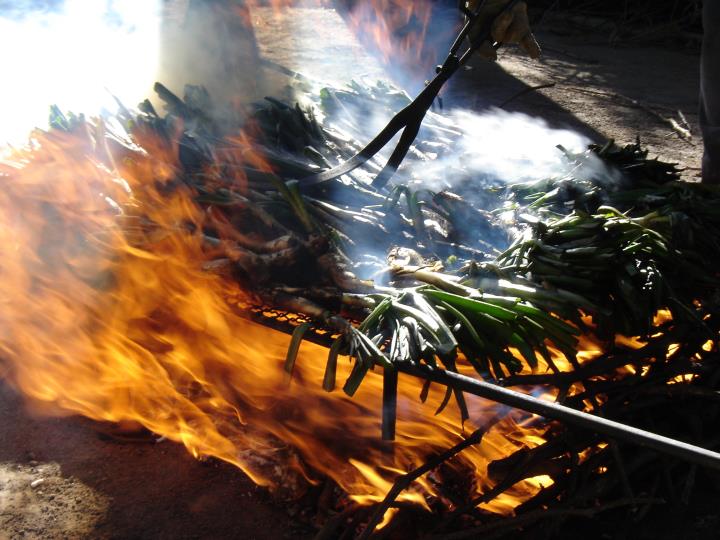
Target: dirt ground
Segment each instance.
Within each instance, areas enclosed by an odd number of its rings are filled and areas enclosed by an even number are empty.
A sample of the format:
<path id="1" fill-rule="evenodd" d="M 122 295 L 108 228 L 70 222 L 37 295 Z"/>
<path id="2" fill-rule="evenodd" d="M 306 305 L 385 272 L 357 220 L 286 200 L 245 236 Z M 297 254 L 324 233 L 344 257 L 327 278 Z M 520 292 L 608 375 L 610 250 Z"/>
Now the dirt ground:
<path id="1" fill-rule="evenodd" d="M 233 467 L 221 463 L 196 461 L 179 445 L 146 437 L 130 441 L 108 436 L 108 428 L 80 418 L 42 418 L 25 411 L 21 398 L 0 382 L 0 540 L 20 538 L 236 538 L 259 539 L 304 538 L 312 536 L 292 505 L 280 504 Z M 504 51 L 498 64 L 475 62 L 472 70 L 460 74 L 446 95 L 446 105 L 479 109 L 499 104 L 532 86 L 556 83 L 552 88 L 527 92 L 505 107 L 545 119 L 552 126 L 573 128 L 600 142 L 609 137 L 627 143 L 639 135 L 653 154 L 684 166 L 686 179 L 698 176 L 701 151 L 697 121 L 698 58 L 696 54 L 660 48 L 617 49 L 602 44 L 602 36 L 592 40 L 549 23 L 542 25 L 537 34 L 546 51 L 542 61 L 533 63 L 512 51 Z M 341 82 L 361 73 L 371 76 L 382 75 L 383 67 L 363 50 L 348 31 L 342 18 L 331 10 L 297 9 L 278 22 L 264 9 L 252 14 L 262 56 L 311 76 L 322 77 L 330 73 Z M 656 115 L 678 119 L 678 109 L 686 116 L 693 135 L 692 140 L 682 140 L 669 124 Z M 330 59 L 321 65 L 313 61 L 318 58 Z"/>
<path id="2" fill-rule="evenodd" d="M 292 508 L 273 502 L 267 492 L 257 487 L 234 467 L 212 460 L 201 462 L 194 459 L 182 446 L 145 435 L 120 436 L 109 426 L 100 425 L 81 418 L 41 418 L 27 413 L 19 396 L 5 386 L 0 386 L 0 539 L 38 539 L 243 538 L 261 540 L 303 538 L 307 536 L 305 528 L 297 523 Z"/>
<path id="3" fill-rule="evenodd" d="M 474 108 L 497 105 L 519 95 L 504 108 L 542 118 L 555 127 L 565 127 L 581 132 L 597 142 L 613 139 L 619 143 L 629 143 L 639 137 L 652 156 L 677 163 L 684 169 L 684 179 L 696 179 L 699 174 L 702 146 L 698 124 L 699 58 L 697 53 L 653 47 L 617 48 L 602 44 L 601 35 L 589 40 L 587 35 L 569 35 L 544 24 L 537 32 L 544 49 L 543 59 L 533 61 L 513 50 L 501 51 L 498 64 L 490 64 L 476 61 L 472 70 L 456 83 L 451 92 L 454 103 L 473 103 Z M 681 124 L 680 111 L 689 124 L 690 138 L 684 138 L 671 126 L 669 119 Z M 549 84 L 554 87 L 537 90 L 528 89 Z"/>
<path id="4" fill-rule="evenodd" d="M 567 22 L 550 20 L 542 21 L 536 32 L 543 49 L 543 57 L 538 61 L 531 60 L 514 48 L 501 49 L 497 64 L 473 58 L 470 70 L 461 71 L 448 83 L 443 100 L 446 108 L 456 107 L 477 110 L 499 106 L 510 100 L 504 110 L 522 112 L 545 121 L 552 127 L 573 129 L 600 143 L 612 138 L 619 143 L 634 142 L 638 136 L 653 156 L 679 164 L 685 170 L 684 177 L 693 180 L 699 173 L 702 146 L 698 124 L 699 52 L 661 47 L 611 47 L 603 34 L 594 34 L 569 26 Z M 342 26 L 338 16 L 332 10 L 312 9 L 302 10 L 303 16 L 288 16 L 282 19 L 273 18 L 271 10 L 255 11 L 255 29 L 262 56 L 316 79 L 340 82 L 363 77 L 394 77 L 395 81 L 409 77 L 399 77 L 394 67 L 370 56 Z M 680 110 L 689 125 L 690 139 L 682 138 L 670 124 L 670 118 L 682 125 Z M 266 72 L 266 76 L 279 83 L 277 74 Z M 408 61 L 403 67 L 404 72 L 412 68 Z M 551 88 L 530 90 L 553 83 Z M 420 73 L 418 78 L 428 77 L 433 73 Z"/>

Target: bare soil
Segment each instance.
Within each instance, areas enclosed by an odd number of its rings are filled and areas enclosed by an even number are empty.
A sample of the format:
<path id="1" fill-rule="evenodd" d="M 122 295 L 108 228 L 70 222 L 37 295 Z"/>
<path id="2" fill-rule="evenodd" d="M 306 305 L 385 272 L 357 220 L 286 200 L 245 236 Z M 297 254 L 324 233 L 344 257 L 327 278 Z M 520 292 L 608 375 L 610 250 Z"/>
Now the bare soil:
<path id="1" fill-rule="evenodd" d="M 265 490 L 258 488 L 235 467 L 213 460 L 198 462 L 180 445 L 160 440 L 149 434 L 128 433 L 78 417 L 44 418 L 28 413 L 20 397 L 6 386 L 0 385 L 0 539 L 121 539 L 160 538 L 174 539 L 219 538 L 241 538 L 264 540 L 307 537 L 307 527 L 299 523 L 293 507 L 274 502 Z"/>
<path id="2" fill-rule="evenodd" d="M 280 504 L 233 467 L 213 461 L 201 462 L 193 459 L 180 445 L 147 437 L 121 438 L 107 428 L 78 417 L 44 418 L 28 413 L 19 397 L 0 382 L 0 539 L 31 538 L 236 538 L 259 539 L 306 538 L 313 536 L 293 505 Z M 661 48 L 617 49 L 570 30 L 541 26 L 538 37 L 545 47 L 545 57 L 535 63 L 510 50 L 502 52 L 499 63 L 473 62 L 473 69 L 461 74 L 444 97 L 448 105 L 479 109 L 497 105 L 531 87 L 555 82 L 554 88 L 527 92 L 505 107 L 543 118 L 553 126 L 573 128 L 600 142 L 608 138 L 630 143 L 639 135 L 653 154 L 682 165 L 689 180 L 698 176 L 701 151 L 697 121 L 698 55 Z M 337 82 L 361 75 L 382 76 L 384 67 L 358 44 L 339 15 L 327 9 L 292 9 L 280 20 L 272 18 L 270 10 L 258 9 L 252 15 L 262 57 L 321 79 L 331 73 Z M 676 110 L 682 110 L 690 123 L 693 140 L 682 140 L 669 124 L 647 110 L 647 106 L 664 116 L 677 118 Z M 711 512 L 703 520 L 703 531 L 717 530 L 718 516 Z M 696 529 L 689 527 L 684 538 L 695 538 Z"/>
<path id="3" fill-rule="evenodd" d="M 598 38 L 588 45 L 588 36 L 563 35 L 540 29 L 538 37 L 544 48 L 543 59 L 534 62 L 515 50 L 501 51 L 499 60 L 495 65 L 477 60 L 473 62 L 473 68 L 453 84 L 451 103 L 472 103 L 474 108 L 496 106 L 516 96 L 505 108 L 542 118 L 552 126 L 570 128 L 585 134 L 599 144 L 610 138 L 621 144 L 633 142 L 638 136 L 651 155 L 681 165 L 686 179 L 695 179 L 699 176 L 702 145 L 698 123 L 699 57 L 697 53 L 653 47 L 621 48 L 598 44 Z M 691 139 L 682 138 L 670 124 L 669 118 L 681 123 L 680 110 L 689 124 Z M 530 90 L 548 84 L 555 84 L 550 89 Z"/>

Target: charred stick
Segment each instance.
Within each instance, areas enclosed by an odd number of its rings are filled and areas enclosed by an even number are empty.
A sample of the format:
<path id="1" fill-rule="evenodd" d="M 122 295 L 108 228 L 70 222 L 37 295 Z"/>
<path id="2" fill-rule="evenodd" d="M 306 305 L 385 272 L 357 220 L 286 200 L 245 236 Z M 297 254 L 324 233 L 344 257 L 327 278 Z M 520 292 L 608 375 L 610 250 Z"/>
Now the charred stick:
<path id="1" fill-rule="evenodd" d="M 611 406 L 613 402 L 624 403 L 627 398 L 645 396 L 654 396 L 669 399 L 700 399 L 715 402 L 720 401 L 720 391 L 709 388 L 683 383 L 668 384 L 667 381 L 642 381 L 642 384 L 623 384 L 624 381 L 611 380 L 602 385 L 597 385 L 591 392 L 590 390 L 572 396 L 567 402 L 570 406 L 574 404 L 581 404 L 584 400 L 600 394 L 606 394 L 612 400 L 607 402 L 607 407 Z"/>
<path id="2" fill-rule="evenodd" d="M 372 514 L 370 520 L 361 534 L 357 540 L 367 540 L 381 521 L 385 513 L 391 506 L 399 494 L 406 489 L 416 480 L 450 459 L 467 448 L 476 444 L 480 443 L 485 432 L 481 429 L 478 429 L 465 439 L 451 448 L 428 461 L 419 467 L 405 474 L 398 477 L 389 491 L 381 503 L 377 505 Z"/>
<path id="3" fill-rule="evenodd" d="M 596 477 L 594 482 L 588 482 L 573 494 L 573 499 L 576 504 L 593 502 L 606 495 L 613 497 L 621 481 L 617 472 L 610 468 L 607 473 Z M 532 511 L 537 508 L 544 508 L 559 495 L 566 490 L 556 478 L 556 482 L 553 487 L 539 493 L 534 497 L 518 506 L 515 510 L 518 515 Z M 651 469 L 655 475 L 658 457 L 649 451 L 637 455 L 626 464 L 626 471 L 630 474 L 637 474 L 649 465 Z M 580 466 L 585 469 L 586 473 L 595 469 L 603 464 L 608 465 L 611 457 L 609 452 L 605 451 L 592 457 Z"/>
<path id="4" fill-rule="evenodd" d="M 352 515 L 352 519 L 349 525 L 339 537 L 334 537 L 340 540 L 350 540 L 355 538 L 355 532 L 365 520 L 371 511 L 371 507 L 362 507 L 358 508 L 355 508 Z"/>
<path id="5" fill-rule="evenodd" d="M 530 512 L 511 519 L 505 519 L 455 533 L 430 537 L 433 540 L 463 540 L 469 538 L 482 538 L 486 540 L 497 538 L 510 531 L 544 519 L 562 517 L 582 517 L 591 518 L 599 513 L 628 506 L 635 506 L 646 504 L 665 504 L 666 500 L 655 498 L 629 498 L 618 500 L 604 505 L 585 508 L 574 508 L 570 507 L 560 508 L 542 509 Z"/>
<path id="6" fill-rule="evenodd" d="M 556 87 L 556 82 L 547 83 L 534 86 L 530 86 L 525 88 L 507 99 L 498 106 L 501 110 L 515 100 L 521 97 L 534 91 Z"/>
<path id="7" fill-rule="evenodd" d="M 315 536 L 312 540 L 336 540 L 341 533 L 348 520 L 358 515 L 358 508 L 355 506 L 351 506 L 342 512 L 329 518 Z"/>
<path id="8" fill-rule="evenodd" d="M 548 469 L 554 469 L 555 465 L 551 465 L 546 469 L 546 465 L 552 462 L 560 460 L 566 461 L 568 453 L 573 453 L 574 449 L 579 448 L 576 444 L 571 445 L 564 433 L 552 437 L 546 442 L 534 448 L 530 449 L 524 447 L 506 457 L 490 462 L 487 469 L 489 479 L 497 481 L 505 480 L 509 475 L 517 478 L 515 482 L 523 479 L 546 474 L 553 476 Z M 580 447 L 587 448 L 597 443 L 597 439 L 592 437 L 585 440 Z M 518 474 L 523 475 L 518 478 Z"/>
<path id="9" fill-rule="evenodd" d="M 469 503 L 457 508 L 437 527 L 435 531 L 446 529 L 461 516 L 471 511 L 479 505 L 490 502 L 516 484 L 524 479 L 541 474 L 548 474 L 547 466 L 542 461 L 550 461 L 548 457 L 530 450 L 524 449 L 501 461 L 505 463 L 509 460 L 513 460 L 512 467 L 503 467 L 508 469 L 500 481 L 491 488 L 473 499 Z M 490 467 L 498 461 L 490 463 L 488 471 L 491 476 L 500 476 L 499 471 L 491 472 Z M 552 443 L 547 443 L 540 448 L 547 448 Z"/>
<path id="10" fill-rule="evenodd" d="M 405 364 L 397 364 L 398 371 L 426 380 L 434 382 L 515 408 L 539 415 L 551 420 L 556 420 L 624 441 L 650 448 L 658 452 L 670 455 L 685 461 L 720 470 L 720 453 L 666 437 L 617 422 L 599 417 L 555 403 L 549 402 L 515 391 L 449 371 Z"/>
<path id="11" fill-rule="evenodd" d="M 539 385 L 564 386 L 590 378 L 612 372 L 624 366 L 636 363 L 641 359 L 648 361 L 653 355 L 644 348 L 615 355 L 608 355 L 583 365 L 580 369 L 575 369 L 571 371 L 549 374 L 513 375 L 503 379 L 502 384 L 507 387 L 516 386 L 535 386 Z"/>

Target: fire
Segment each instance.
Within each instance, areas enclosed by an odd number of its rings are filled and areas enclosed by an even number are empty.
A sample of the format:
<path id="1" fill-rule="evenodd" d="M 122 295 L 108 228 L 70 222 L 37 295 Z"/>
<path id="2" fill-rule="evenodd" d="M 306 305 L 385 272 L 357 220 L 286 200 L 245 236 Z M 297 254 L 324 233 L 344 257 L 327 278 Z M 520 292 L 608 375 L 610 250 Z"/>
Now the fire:
<path id="1" fill-rule="evenodd" d="M 364 41 L 372 45 L 386 63 L 390 64 L 398 60 L 416 66 L 421 65 L 423 69 L 432 68 L 438 51 L 425 46 L 427 42 L 436 40 L 439 36 L 446 41 L 451 39 L 452 32 L 456 30 L 460 19 L 458 10 L 452 7 L 453 21 L 448 23 L 433 10 L 433 2 L 429 0 L 359 0 L 338 8 L 342 13 L 346 14 L 350 28 Z M 326 8 L 332 4 L 326 0 L 271 0 L 267 2 L 248 0 L 242 8 L 234 7 L 232 12 L 248 25 L 252 25 L 252 10 L 269 5 L 275 17 L 281 18 L 285 16 L 288 8 Z"/>
<path id="2" fill-rule="evenodd" d="M 443 61 L 461 25 L 460 11 L 454 6 L 446 6 L 430 0 L 357 0 L 349 11 L 347 19 L 350 27 L 362 42 L 378 53 L 385 66 L 393 76 L 415 90 L 419 90 L 427 78 L 432 76 L 434 67 Z"/>
<path id="3" fill-rule="evenodd" d="M 444 389 L 432 386 L 426 404 L 420 403 L 418 382 L 401 377 L 398 392 L 397 439 L 391 444 L 380 440 L 381 373 L 370 373 L 353 399 L 338 391 L 327 393 L 321 389 L 327 352 L 319 346 L 303 343 L 291 384 L 281 370 L 290 337 L 245 319 L 239 309 L 254 302 L 253 292 L 207 269 L 211 256 L 201 231 L 208 220 L 230 236 L 230 230 L 214 212 L 195 203 L 191 189 L 177 181 L 177 146 L 137 129 L 133 136 L 108 135 L 98 120 L 69 133 L 35 132 L 30 148 L 12 151 L 0 160 L 0 300 L 0 374 L 35 403 L 58 414 L 80 414 L 95 420 L 142 426 L 161 436 L 182 444 L 197 458 L 213 457 L 234 464 L 260 485 L 270 486 L 293 496 L 325 476 L 331 478 L 359 505 L 381 501 L 396 477 L 425 463 L 429 456 L 453 446 L 479 426 L 490 427 L 481 442 L 452 459 L 453 468 L 473 477 L 476 495 L 493 488 L 486 471 L 489 463 L 543 443 L 546 428 L 532 416 L 503 411 L 487 401 L 467 395 L 470 421 L 462 425 L 454 401 L 437 417 L 431 414 L 443 400 Z M 377 46 L 388 54 L 398 50 L 421 61 L 432 8 L 430 1 L 371 0 L 353 11 L 351 19 L 358 29 L 369 28 Z M 548 475 L 525 479 L 482 507 L 504 514 L 553 483 Z M 441 496 L 437 483 L 426 475 L 398 498 L 428 508 L 428 496 Z M 269 171 L 246 133 L 232 140 L 241 150 L 231 158 L 262 171 Z M 601 344 L 583 335 L 577 361 L 588 363 L 604 352 Z M 618 337 L 616 344 L 633 348 L 643 346 L 639 339 Z M 573 368 L 556 350 L 553 361 L 562 372 Z M 350 373 L 350 361 L 337 366 L 340 381 Z M 235 178 L 235 190 L 245 189 L 244 178 Z M 543 399 L 554 400 L 558 394 L 542 390 Z M 551 368 L 538 358 L 541 373 Z M 286 3 L 278 0 L 271 3 L 279 9 Z"/>
<path id="4" fill-rule="evenodd" d="M 416 1 L 400 0 L 365 0 L 357 3 L 351 13 L 350 20 L 352 25 L 356 30 L 366 35 L 381 53 L 386 62 L 398 55 L 417 62 L 422 60 L 423 45 L 428 31 L 432 10 L 432 3 L 427 0 Z"/>
<path id="5" fill-rule="evenodd" d="M 478 427 L 488 428 L 481 442 L 453 458 L 451 467 L 472 480 L 476 495 L 493 488 L 487 473 L 488 463 L 543 443 L 546 425 L 533 416 L 505 410 L 484 400 L 467 396 L 470 421 L 463 426 L 453 401 L 440 416 L 431 414 L 443 400 L 444 388 L 431 387 L 426 404 L 420 402 L 417 380 L 401 377 L 398 392 L 397 438 L 394 443 L 380 441 L 381 373 L 370 373 L 353 399 L 338 391 L 327 393 L 322 390 L 327 350 L 304 342 L 291 384 L 281 370 L 290 337 L 245 319 L 240 308 L 255 301 L 252 291 L 243 290 L 237 282 L 207 270 L 214 252 L 206 245 L 202 226 L 209 221 L 222 225 L 213 209 L 198 206 L 188 185 L 178 181 L 177 146 L 137 127 L 131 136 L 98 121 L 82 124 L 72 132 L 36 132 L 29 148 L 12 151 L 0 163 L 0 225 L 1 373 L 33 402 L 59 413 L 80 414 L 95 420 L 142 426 L 161 436 L 183 444 L 196 458 L 215 457 L 239 467 L 256 482 L 295 497 L 325 476 L 334 480 L 357 504 L 370 504 L 383 499 L 395 478 L 425 463 L 430 456 L 453 446 Z M 483 507 L 504 514 L 553 483 L 550 477 L 540 476 L 523 480 Z M 398 498 L 428 508 L 428 496 L 441 496 L 439 471 L 418 480 Z M 238 150 L 230 158 L 269 171 L 246 132 L 232 139 Z M 602 353 L 602 345 L 583 335 L 577 360 L 585 364 Z M 559 352 L 553 361 L 562 372 L 573 369 Z M 348 376 L 352 364 L 346 360 L 337 367 L 340 381 Z M 558 394 L 544 389 L 529 389 L 552 401 Z M 617 338 L 624 346 L 641 346 L 636 340 Z M 235 178 L 235 190 L 245 190 L 244 177 Z M 540 373 L 551 370 L 543 359 L 538 359 Z M 579 383 L 570 393 L 583 391 Z"/>
<path id="6" fill-rule="evenodd" d="M 101 122 L 70 132 L 35 132 L 30 148 L 13 152 L 0 166 L 3 189 L 0 193 L 0 297 L 3 303 L 0 346 L 5 377 L 32 401 L 61 413 L 80 414 L 96 420 L 141 425 L 161 436 L 182 443 L 196 458 L 214 457 L 236 465 L 258 483 L 294 494 L 326 474 L 356 501 L 363 504 L 381 500 L 395 477 L 424 463 L 429 456 L 457 444 L 466 433 L 499 417 L 495 405 L 479 399 L 468 399 L 472 422 L 462 426 L 458 409 L 451 405 L 437 417 L 432 416 L 445 391 L 432 387 L 426 404 L 420 403 L 417 381 L 401 378 L 398 394 L 398 437 L 392 447 L 379 439 L 382 375 L 371 372 L 353 399 L 338 391 L 328 394 L 321 389 L 327 352 L 321 347 L 303 343 L 292 383 L 288 386 L 282 368 L 289 337 L 242 318 L 236 306 L 252 301 L 252 295 L 232 281 L 203 269 L 208 258 L 201 231 L 208 214 L 193 201 L 190 189 L 175 180 L 177 148 L 138 129 L 133 138 L 107 135 Z M 544 428 L 524 426 L 516 412 L 495 423 L 480 444 L 465 451 L 453 460 L 454 467 L 475 475 L 477 492 L 487 490 L 486 469 L 490 461 L 541 443 Z M 549 482 L 532 478 L 518 484 L 489 506 L 498 511 L 509 511 Z M 426 496 L 437 493 L 436 485 L 423 477 L 399 498 L 426 506 Z M 351 364 L 347 360 L 338 367 L 338 378 L 347 377 Z M 255 159 L 250 147 L 243 155 Z"/>

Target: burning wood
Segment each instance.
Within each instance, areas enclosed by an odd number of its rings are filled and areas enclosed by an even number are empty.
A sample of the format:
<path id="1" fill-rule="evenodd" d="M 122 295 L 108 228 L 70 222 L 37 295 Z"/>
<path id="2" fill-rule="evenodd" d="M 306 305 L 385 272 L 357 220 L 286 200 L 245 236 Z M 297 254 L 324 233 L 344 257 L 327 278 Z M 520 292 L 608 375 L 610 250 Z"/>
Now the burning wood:
<path id="1" fill-rule="evenodd" d="M 309 177 L 355 154 L 361 145 L 332 126 L 332 109 L 324 126 L 311 111 L 268 98 L 235 124 L 215 122 L 208 94 L 191 86 L 183 100 L 159 84 L 169 114 L 161 116 L 146 101 L 140 114 L 126 111 L 106 122 L 66 117 L 54 110 L 53 131 L 35 134 L 33 148 L 15 153 L 3 166 L 1 291 L 4 299 L 2 350 L 10 379 L 30 397 L 100 420 L 131 420 L 187 446 L 197 456 L 212 456 L 236 464 L 262 485 L 289 483 L 287 469 L 312 483 L 326 475 L 361 506 L 381 502 L 396 475 L 406 474 L 418 483 L 396 489 L 372 519 L 368 535 L 394 499 L 433 510 L 435 533 L 463 528 L 470 518 L 489 526 L 514 509 L 521 527 L 547 516 L 534 510 L 548 505 L 556 512 L 589 512 L 597 502 L 610 505 L 623 490 L 628 505 L 655 504 L 657 499 L 635 497 L 633 488 L 660 466 L 677 481 L 685 472 L 650 453 L 623 454 L 623 426 L 601 432 L 602 419 L 576 430 L 502 408 L 469 394 L 498 388 L 487 381 L 540 394 L 538 413 L 551 417 L 553 409 L 584 418 L 580 410 L 716 448 L 717 440 L 685 422 L 688 414 L 715 415 L 701 404 L 717 400 L 717 271 L 720 249 L 714 237 L 720 201 L 717 190 L 676 181 L 676 170 L 642 156 L 638 147 L 607 147 L 568 157 L 572 172 L 565 178 L 485 192 L 527 223 L 523 236 L 501 254 L 487 246 L 508 234 L 492 215 L 456 194 L 415 189 L 401 184 L 388 194 L 371 190 L 362 170 L 309 188 L 292 179 Z M 322 103 L 373 97 L 360 85 L 350 90 L 321 92 Z M 376 263 L 364 276 L 362 253 L 394 250 L 395 265 Z M 598 174 L 599 159 L 625 170 L 622 182 L 607 185 Z M 432 117 L 425 131 L 452 145 L 453 128 Z M 329 352 L 300 342 L 305 338 L 330 346 Z M 456 478 L 466 478 L 463 491 L 446 487 Z M 293 333 L 289 343 L 283 335 L 248 320 Z M 396 438 L 394 454 L 379 440 Z M 464 429 L 477 429 L 479 434 L 464 441 Z M 424 463 L 435 453 L 451 458 Z M 346 396 L 334 391 L 340 379 Z M 425 380 L 422 386 L 404 372 Z"/>

